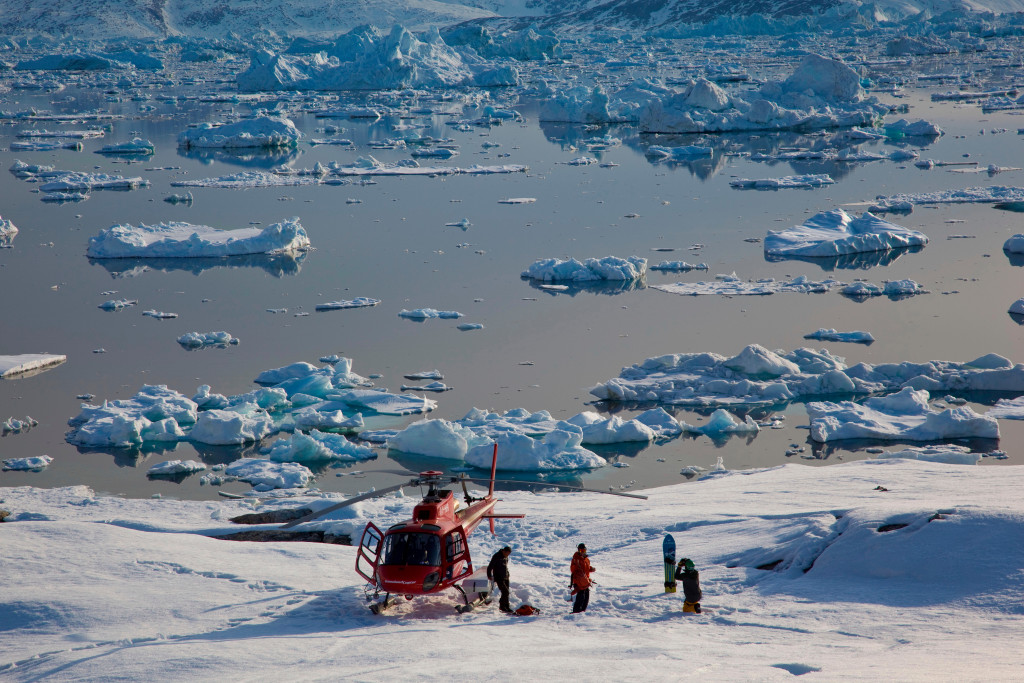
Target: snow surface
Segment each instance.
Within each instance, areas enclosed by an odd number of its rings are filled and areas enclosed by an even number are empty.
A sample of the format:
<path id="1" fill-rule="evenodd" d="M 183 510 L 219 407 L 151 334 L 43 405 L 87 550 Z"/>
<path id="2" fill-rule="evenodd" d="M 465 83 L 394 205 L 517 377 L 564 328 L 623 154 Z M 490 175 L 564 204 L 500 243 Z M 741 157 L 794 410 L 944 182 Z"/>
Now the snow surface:
<path id="1" fill-rule="evenodd" d="M 425 680 L 424 662 L 458 662 L 460 675 L 483 679 L 545 679 L 569 666 L 578 680 L 791 680 L 794 673 L 830 680 L 1016 680 L 1024 660 L 1019 645 L 1024 594 L 1019 575 L 1024 562 L 1024 467 L 985 468 L 900 459 L 882 459 L 817 468 L 789 465 L 763 470 L 719 472 L 707 479 L 647 491 L 648 501 L 633 501 L 592 494 L 502 493 L 497 512 L 526 512 L 523 520 L 496 520 L 496 538 L 480 530 L 468 540 L 477 567 L 505 543 L 513 548 L 510 564 L 513 608 L 526 601 L 542 611 L 536 617 L 509 618 L 492 606 L 457 615 L 455 592 L 402 602 L 378 617 L 367 610 L 352 548 L 330 544 L 227 542 L 208 537 L 240 530 L 227 519 L 259 509 L 325 506 L 338 498 L 320 496 L 217 501 L 139 500 L 99 496 L 84 486 L 43 490 L 26 487 L 0 489 L 9 522 L 3 525 L 4 645 L 0 669 L 5 680 L 139 678 L 171 680 L 236 677 L 240 661 L 267 677 L 295 679 Z M 664 594 L 661 545 L 667 531 L 701 573 L 704 614 L 683 615 L 681 594 Z M 358 504 L 312 524 L 317 528 L 352 534 L 370 519 L 383 529 L 409 516 L 414 499 L 391 496 Z M 587 542 L 597 581 L 587 613 L 573 616 L 564 599 L 569 560 L 578 542 Z"/>

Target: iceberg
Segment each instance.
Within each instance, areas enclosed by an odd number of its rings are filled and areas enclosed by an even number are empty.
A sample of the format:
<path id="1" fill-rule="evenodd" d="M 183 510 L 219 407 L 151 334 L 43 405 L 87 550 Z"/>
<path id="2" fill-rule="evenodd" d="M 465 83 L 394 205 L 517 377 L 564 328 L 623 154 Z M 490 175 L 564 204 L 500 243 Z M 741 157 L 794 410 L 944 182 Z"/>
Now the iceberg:
<path id="1" fill-rule="evenodd" d="M 0 355 L 0 379 L 26 376 L 47 370 L 66 362 L 67 358 L 64 354 L 32 354 Z"/>
<path id="2" fill-rule="evenodd" d="M 46 455 L 31 457 L 6 459 L 2 460 L 2 471 L 39 471 L 47 467 L 53 461 L 53 457 Z"/>
<path id="3" fill-rule="evenodd" d="M 342 300 L 316 305 L 315 310 L 320 311 L 342 310 L 355 308 L 372 307 L 381 303 L 380 299 L 376 299 L 365 297 L 358 297 L 352 300 Z"/>
<path id="4" fill-rule="evenodd" d="M 195 423 L 188 435 L 189 440 L 212 445 L 236 445 L 257 442 L 270 435 L 276 431 L 273 419 L 254 404 L 235 408 L 241 411 L 211 409 L 199 413 Z"/>
<path id="5" fill-rule="evenodd" d="M 635 256 L 624 258 L 610 256 L 602 258 L 588 258 L 583 263 L 573 258 L 566 260 L 554 258 L 543 259 L 536 261 L 526 270 L 521 273 L 521 278 L 550 282 L 568 281 L 572 282 L 609 281 L 641 281 L 646 277 L 647 259 Z"/>
<path id="6" fill-rule="evenodd" d="M 761 429 L 748 414 L 742 422 L 738 421 L 733 415 L 724 409 L 720 408 L 714 411 L 706 424 L 699 426 L 692 426 L 683 422 L 682 429 L 687 432 L 702 434 L 713 437 L 735 434 L 757 434 Z"/>
<path id="7" fill-rule="evenodd" d="M 276 54 L 264 48 L 251 53 L 249 68 L 235 77 L 239 89 L 245 91 L 315 90 L 323 91 L 378 90 L 412 88 L 440 88 L 476 84 L 476 72 L 481 73 L 485 86 L 494 83 L 493 65 L 478 58 L 472 68 L 458 52 L 444 42 L 436 29 L 432 29 L 419 39 L 404 27 L 396 24 L 386 36 L 374 26 L 362 25 L 341 36 L 328 50 L 310 55 Z M 510 73 L 506 71 L 504 80 L 508 80 Z"/>
<path id="8" fill-rule="evenodd" d="M 1001 186 L 987 186 L 970 188 L 941 190 L 918 193 L 902 193 L 886 196 L 878 196 L 870 209 L 872 211 L 909 212 L 916 205 L 970 203 L 999 203 L 1024 202 L 1024 188 Z"/>
<path id="9" fill-rule="evenodd" d="M 155 145 L 148 140 L 137 137 L 128 142 L 104 146 L 95 152 L 107 155 L 144 156 L 150 156 L 155 154 Z"/>
<path id="10" fill-rule="evenodd" d="M 564 471 L 599 468 L 608 464 L 606 460 L 581 446 L 582 435 L 577 432 L 555 430 L 544 436 L 541 441 L 522 434 L 506 434 L 497 436 L 498 469 L 504 471 L 527 471 L 531 472 Z M 493 447 L 489 442 L 469 449 L 465 458 L 466 464 L 483 469 L 489 469 L 492 461 Z"/>
<path id="11" fill-rule="evenodd" d="M 276 462 L 264 459 L 242 458 L 230 464 L 224 471 L 225 476 L 248 482 L 253 486 L 266 489 L 283 488 L 306 488 L 314 478 L 313 472 L 301 464 L 289 462 Z"/>
<path id="12" fill-rule="evenodd" d="M 67 172 L 40 186 L 40 190 L 44 192 L 59 192 L 64 193 L 81 192 L 89 190 L 133 190 L 142 187 L 148 187 L 150 183 L 140 177 L 128 178 L 120 176 L 101 173 Z"/>
<path id="13" fill-rule="evenodd" d="M 1007 239 L 1003 246 L 1004 252 L 1015 254 L 1024 254 L 1024 233 L 1018 233 Z M 0 233 L 2 233 L 2 229 L 0 229 Z"/>
<path id="14" fill-rule="evenodd" d="M 195 332 L 189 332 L 177 338 L 177 342 L 183 347 L 191 349 L 195 349 L 214 346 L 222 347 L 239 344 L 239 340 L 233 337 L 230 333 L 224 331 L 203 333 Z"/>
<path id="15" fill-rule="evenodd" d="M 270 148 L 295 147 L 302 135 L 291 120 L 282 116 L 258 116 L 252 119 L 240 121 L 236 123 L 217 126 L 209 123 L 205 123 L 196 128 L 188 129 L 178 136 L 178 146 L 185 149 L 200 148 L 228 148 L 232 149 L 245 148 Z"/>
<path id="16" fill-rule="evenodd" d="M 182 222 L 161 223 L 157 225 L 115 225 L 90 239 L 87 255 L 92 258 L 179 258 L 216 257 L 258 254 L 273 254 L 305 250 L 310 247 L 309 239 L 298 218 L 292 218 L 264 228 L 246 228 L 234 230 L 225 230 Z"/>
<path id="17" fill-rule="evenodd" d="M 859 331 L 847 332 L 840 332 L 833 328 L 820 328 L 815 332 L 804 335 L 804 339 L 813 339 L 821 341 L 826 341 L 871 344 L 875 341 L 874 337 L 868 332 Z"/>
<path id="18" fill-rule="evenodd" d="M 192 460 L 170 460 L 151 466 L 147 472 L 147 476 L 152 477 L 171 476 L 183 474 L 189 474 L 206 470 L 207 466 L 200 462 Z"/>
<path id="19" fill-rule="evenodd" d="M 867 212 L 855 218 L 840 208 L 820 213 L 807 220 L 803 225 L 779 231 L 769 231 L 764 241 L 765 255 L 785 256 L 830 257 L 854 253 L 880 251 L 926 245 L 929 239 L 923 233 L 896 225 Z"/>
<path id="20" fill-rule="evenodd" d="M 827 402 L 809 402 L 806 407 L 810 418 L 810 438 L 818 443 L 848 439 L 871 439 L 929 441 L 959 438 L 999 438 L 998 422 L 993 417 L 978 414 L 965 405 L 939 411 L 929 408 L 929 392 L 924 389 L 917 390 L 908 386 L 891 395 L 866 399 L 862 405 L 847 400 L 839 403 Z"/>
<path id="21" fill-rule="evenodd" d="M 419 309 L 410 310 L 402 309 L 398 314 L 399 317 L 418 320 L 435 319 L 456 319 L 464 317 L 464 314 L 457 311 L 441 311 L 431 308 L 421 308 Z"/>
<path id="22" fill-rule="evenodd" d="M 987 454 L 972 452 L 969 447 L 949 444 L 942 445 L 932 445 L 920 447 L 909 447 L 896 451 L 888 451 L 871 456 L 875 459 L 904 459 L 951 464 L 975 465 Z"/>
<path id="23" fill-rule="evenodd" d="M 18 232 L 18 229 L 11 220 L 0 217 L 0 248 L 7 248 L 11 247 L 14 239 Z"/>
<path id="24" fill-rule="evenodd" d="M 371 448 L 353 443 L 341 435 L 321 432 L 315 429 L 307 433 L 297 432 L 290 437 L 278 440 L 266 455 L 268 459 L 275 462 L 317 462 L 330 461 L 351 462 L 375 459 L 376 455 Z"/>

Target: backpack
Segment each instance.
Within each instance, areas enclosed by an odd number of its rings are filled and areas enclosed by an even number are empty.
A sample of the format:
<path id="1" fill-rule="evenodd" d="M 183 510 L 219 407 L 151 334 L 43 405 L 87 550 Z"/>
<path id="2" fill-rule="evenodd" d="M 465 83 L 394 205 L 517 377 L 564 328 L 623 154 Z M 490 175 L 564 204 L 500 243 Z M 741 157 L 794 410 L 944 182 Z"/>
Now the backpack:
<path id="1" fill-rule="evenodd" d="M 515 614 L 522 616 L 531 616 L 539 613 L 539 610 L 528 604 L 524 604 L 515 610 Z"/>

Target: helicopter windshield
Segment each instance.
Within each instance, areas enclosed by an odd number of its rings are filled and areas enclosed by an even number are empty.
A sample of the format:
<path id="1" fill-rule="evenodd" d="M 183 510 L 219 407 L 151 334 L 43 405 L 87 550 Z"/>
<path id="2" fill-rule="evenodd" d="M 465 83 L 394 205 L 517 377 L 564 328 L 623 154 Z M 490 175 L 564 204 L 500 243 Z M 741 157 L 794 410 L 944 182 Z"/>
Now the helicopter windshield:
<path id="1" fill-rule="evenodd" d="M 407 565 L 440 566 L 440 554 L 441 546 L 439 536 L 427 533 L 417 533 L 393 533 L 386 536 L 383 551 L 383 565 Z"/>

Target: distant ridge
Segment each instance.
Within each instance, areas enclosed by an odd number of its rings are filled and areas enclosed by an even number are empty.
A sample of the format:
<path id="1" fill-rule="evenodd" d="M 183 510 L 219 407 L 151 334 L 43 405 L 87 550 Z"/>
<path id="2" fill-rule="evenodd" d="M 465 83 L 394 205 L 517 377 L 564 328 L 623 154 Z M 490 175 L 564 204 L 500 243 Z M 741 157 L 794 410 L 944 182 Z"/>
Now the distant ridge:
<path id="1" fill-rule="evenodd" d="M 530 24 L 558 28 L 646 30 L 707 23 L 729 17 L 762 16 L 777 19 L 820 16 L 827 12 L 870 14 L 884 20 L 925 12 L 935 15 L 950 11 L 989 11 L 998 13 L 1024 11 L 1024 0 L 879 0 L 873 3 L 843 0 L 80 0 L 0 0 L 0 37 L 17 40 L 41 35 L 59 39 L 108 41 L 122 39 L 158 39 L 178 36 L 210 39 L 239 38 L 245 40 L 261 35 L 300 37 L 332 37 L 365 23 L 386 27 L 399 23 L 414 31 L 472 21 L 519 28 Z"/>

